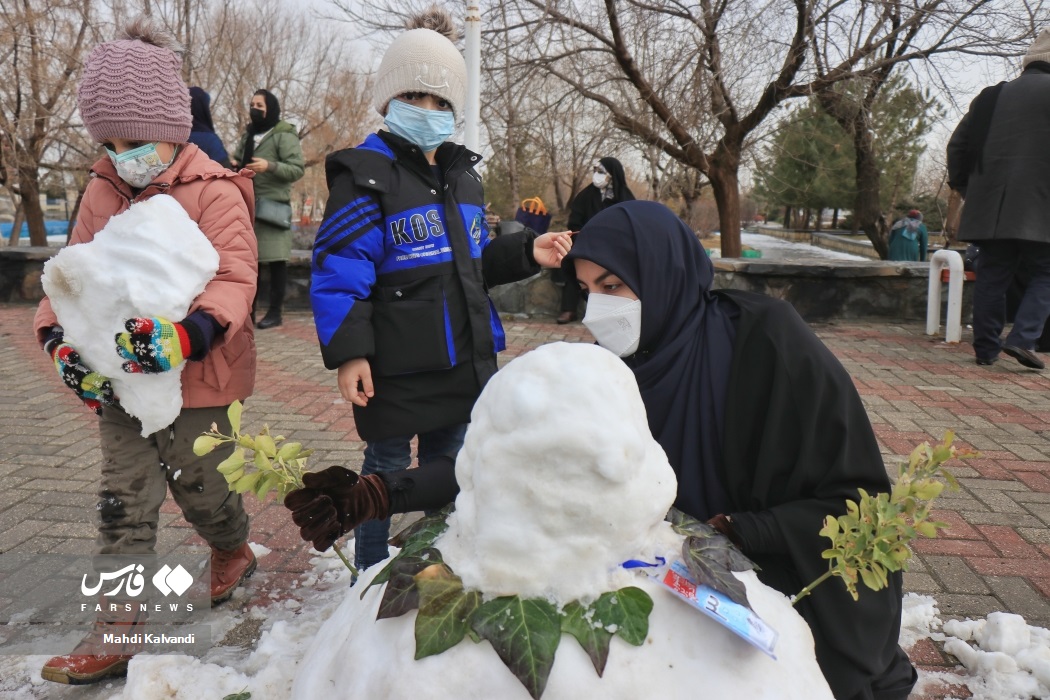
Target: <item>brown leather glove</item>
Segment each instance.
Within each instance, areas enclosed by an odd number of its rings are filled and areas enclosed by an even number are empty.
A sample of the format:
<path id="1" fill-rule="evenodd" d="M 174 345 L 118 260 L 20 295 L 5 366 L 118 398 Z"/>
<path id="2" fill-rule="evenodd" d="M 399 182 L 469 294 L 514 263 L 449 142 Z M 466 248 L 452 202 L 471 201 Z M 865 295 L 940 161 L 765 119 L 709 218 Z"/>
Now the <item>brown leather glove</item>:
<path id="1" fill-rule="evenodd" d="M 293 522 L 300 527 L 300 536 L 318 551 L 324 551 L 331 547 L 338 538 L 362 523 L 371 520 L 388 518 L 390 513 L 389 495 L 385 484 L 378 475 L 360 476 L 354 472 L 339 466 L 332 466 L 320 472 L 303 474 L 304 487 L 290 492 L 283 503 L 292 513 Z"/>

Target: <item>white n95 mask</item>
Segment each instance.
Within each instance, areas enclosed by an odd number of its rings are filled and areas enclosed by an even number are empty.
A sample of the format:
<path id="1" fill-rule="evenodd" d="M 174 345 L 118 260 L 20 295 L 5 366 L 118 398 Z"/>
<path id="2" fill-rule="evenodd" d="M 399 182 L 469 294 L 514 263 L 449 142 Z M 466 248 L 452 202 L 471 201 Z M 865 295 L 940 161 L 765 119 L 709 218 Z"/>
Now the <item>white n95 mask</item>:
<path id="1" fill-rule="evenodd" d="M 588 298 L 585 315 L 582 322 L 597 340 L 598 344 L 623 358 L 634 354 L 639 347 L 641 326 L 641 301 L 612 295 L 591 293 Z"/>

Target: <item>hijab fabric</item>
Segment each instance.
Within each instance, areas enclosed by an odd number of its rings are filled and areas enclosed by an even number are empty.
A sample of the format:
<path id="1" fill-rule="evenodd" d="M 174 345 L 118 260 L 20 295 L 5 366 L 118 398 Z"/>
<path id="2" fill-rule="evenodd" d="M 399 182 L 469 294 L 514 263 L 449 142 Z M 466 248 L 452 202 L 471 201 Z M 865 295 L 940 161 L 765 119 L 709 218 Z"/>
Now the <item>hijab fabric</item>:
<path id="1" fill-rule="evenodd" d="M 610 181 L 606 188 L 612 187 L 611 197 L 605 197 L 603 191 L 603 199 L 612 199 L 613 203 L 635 200 L 635 197 L 629 188 L 626 181 L 625 171 L 621 163 L 615 158 L 610 157 L 600 158 L 599 162 L 610 176 Z"/>
<path id="2" fill-rule="evenodd" d="M 647 413 L 650 431 L 663 448 L 678 478 L 677 508 L 701 520 L 729 511 L 729 499 L 720 477 L 725 410 L 735 334 L 734 309 L 711 294 L 714 267 L 692 230 L 664 205 L 648 201 L 628 201 L 607 208 L 591 218 L 576 237 L 568 259 L 587 259 L 616 274 L 642 301 L 642 324 L 639 351 L 626 360 L 636 377 Z"/>
<path id="3" fill-rule="evenodd" d="M 280 119 L 280 106 L 276 96 L 264 89 L 260 89 L 253 94 L 263 96 L 266 104 L 266 113 L 261 123 L 257 125 L 254 121 L 249 121 L 247 128 L 247 135 L 241 159 L 242 166 L 250 163 L 254 155 L 255 137 L 268 131 L 275 127 Z"/>
<path id="4" fill-rule="evenodd" d="M 194 86 L 189 88 L 192 121 L 191 132 L 206 132 L 215 133 L 213 122 L 210 110 L 210 95 L 200 87 Z"/>

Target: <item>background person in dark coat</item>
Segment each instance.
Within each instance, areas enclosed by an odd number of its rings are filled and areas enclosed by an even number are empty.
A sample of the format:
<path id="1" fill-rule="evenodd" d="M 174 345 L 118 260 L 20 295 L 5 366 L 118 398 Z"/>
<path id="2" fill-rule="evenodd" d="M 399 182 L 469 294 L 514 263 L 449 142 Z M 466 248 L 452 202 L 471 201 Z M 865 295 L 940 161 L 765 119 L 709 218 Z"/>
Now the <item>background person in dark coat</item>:
<path id="1" fill-rule="evenodd" d="M 208 157 L 226 167 L 230 168 L 231 164 L 226 150 L 214 129 L 210 108 L 210 95 L 200 87 L 194 86 L 189 88 L 192 119 L 192 125 L 189 142 L 197 145 Z"/>
<path id="2" fill-rule="evenodd" d="M 568 225 L 570 231 L 579 231 L 599 211 L 618 203 L 636 199 L 627 185 L 623 166 L 616 158 L 606 157 L 595 163 L 592 183 L 580 191 L 572 202 Z M 569 262 L 565 262 L 561 269 L 561 278 L 564 282 L 560 310 L 556 323 L 563 324 L 576 320 L 576 314 L 580 299 L 580 291 L 574 273 L 574 266 Z"/>
<path id="3" fill-rule="evenodd" d="M 1050 30 L 1043 30 L 1023 60 L 1023 72 L 1017 79 L 985 89 L 973 102 L 950 139 L 947 150 L 950 188 L 965 198 L 957 239 L 979 244 L 981 251 L 981 264 L 974 291 L 973 345 L 978 365 L 994 364 L 1001 350 L 1028 368 L 1044 369 L 1044 361 L 1033 351 L 1050 312 L 1050 223 L 1046 217 L 1050 203 Z M 1006 319 L 1006 294 L 1023 259 L 1027 261 L 1031 275 L 1012 327 L 1004 342 L 999 339 Z"/>

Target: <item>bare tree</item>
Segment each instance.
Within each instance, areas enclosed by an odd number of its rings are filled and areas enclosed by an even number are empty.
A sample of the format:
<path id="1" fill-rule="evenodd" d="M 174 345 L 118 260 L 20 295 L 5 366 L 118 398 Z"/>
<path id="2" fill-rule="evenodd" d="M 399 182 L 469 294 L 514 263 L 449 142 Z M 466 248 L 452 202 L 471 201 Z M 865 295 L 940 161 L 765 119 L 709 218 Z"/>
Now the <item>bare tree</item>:
<path id="1" fill-rule="evenodd" d="M 855 151 L 856 197 L 853 211 L 855 226 L 864 231 L 881 257 L 888 256 L 889 223 L 881 206 L 879 155 L 872 120 L 874 105 L 894 74 L 908 63 L 924 61 L 925 75 L 934 80 L 944 80 L 939 73 L 945 58 L 956 61 L 968 54 L 1003 57 L 1017 55 L 1034 33 L 1034 18 L 1041 15 L 1044 21 L 1050 19 L 1040 0 L 1004 5 L 998 2 L 949 3 L 928 0 L 909 7 L 899 2 L 864 3 L 860 14 L 847 22 L 829 12 L 819 16 L 810 29 L 810 44 L 816 84 L 825 83 L 816 92 L 819 104 L 851 137 Z M 833 74 L 856 56 L 862 56 L 850 69 L 852 76 L 834 81 Z"/>
<path id="2" fill-rule="evenodd" d="M 40 205 L 42 165 L 49 154 L 54 157 L 67 148 L 76 148 L 73 89 L 80 69 L 83 49 L 94 36 L 91 0 L 3 0 L 0 4 L 0 64 L 3 68 L 4 79 L 0 84 L 0 182 L 15 197 L 21 215 L 28 225 L 30 245 L 47 246 L 44 212 Z M 17 245 L 20 232 L 18 225 L 12 233 L 10 244 Z M 60 166 L 54 162 L 50 167 L 57 170 Z"/>
<path id="3" fill-rule="evenodd" d="M 244 131 L 251 94 L 263 87 L 279 97 L 283 115 L 297 126 L 308 168 L 321 162 L 329 152 L 352 145 L 371 126 L 370 81 L 352 57 L 346 39 L 329 24 L 283 0 L 249 0 L 243 4 L 228 0 L 204 3 L 181 0 L 112 0 L 113 17 L 118 20 L 140 13 L 157 17 L 177 36 L 187 49 L 183 67 L 186 83 L 203 87 L 212 97 L 212 110 L 216 128 L 225 143 L 232 145 Z"/>
<path id="4" fill-rule="evenodd" d="M 550 211 L 566 214 L 573 195 L 589 182 L 591 165 L 596 158 L 631 147 L 629 141 L 618 136 L 600 107 L 589 102 L 569 86 L 520 58 L 530 50 L 532 28 L 508 14 L 507 3 L 483 1 L 482 102 L 481 116 L 490 149 L 495 152 L 489 163 L 495 167 L 486 177 L 489 188 L 500 199 L 517 202 L 525 195 L 550 194 Z M 432 4 L 434 0 L 366 0 L 362 1 L 332 0 L 336 19 L 341 19 L 374 44 L 376 61 L 394 35 L 403 29 L 409 16 Z M 529 156 L 526 163 L 518 162 L 523 153 Z M 453 13 L 461 12 L 463 7 L 451 6 Z"/>
<path id="5" fill-rule="evenodd" d="M 709 180 L 718 206 L 724 256 L 740 255 L 739 169 L 748 143 L 780 104 L 792 98 L 818 93 L 844 80 L 873 76 L 896 65 L 951 53 L 975 54 L 1001 51 L 999 43 L 1016 39 L 1015 25 L 1045 14 L 1038 0 L 992 0 L 969 2 L 942 0 L 704 0 L 638 0 L 591 2 L 564 0 L 512 0 L 512 24 L 532 27 L 532 51 L 521 59 L 544 69 L 605 108 L 616 127 L 661 150 L 678 161 L 701 172 Z M 657 117 L 656 126 L 639 116 L 638 104 Z"/>

